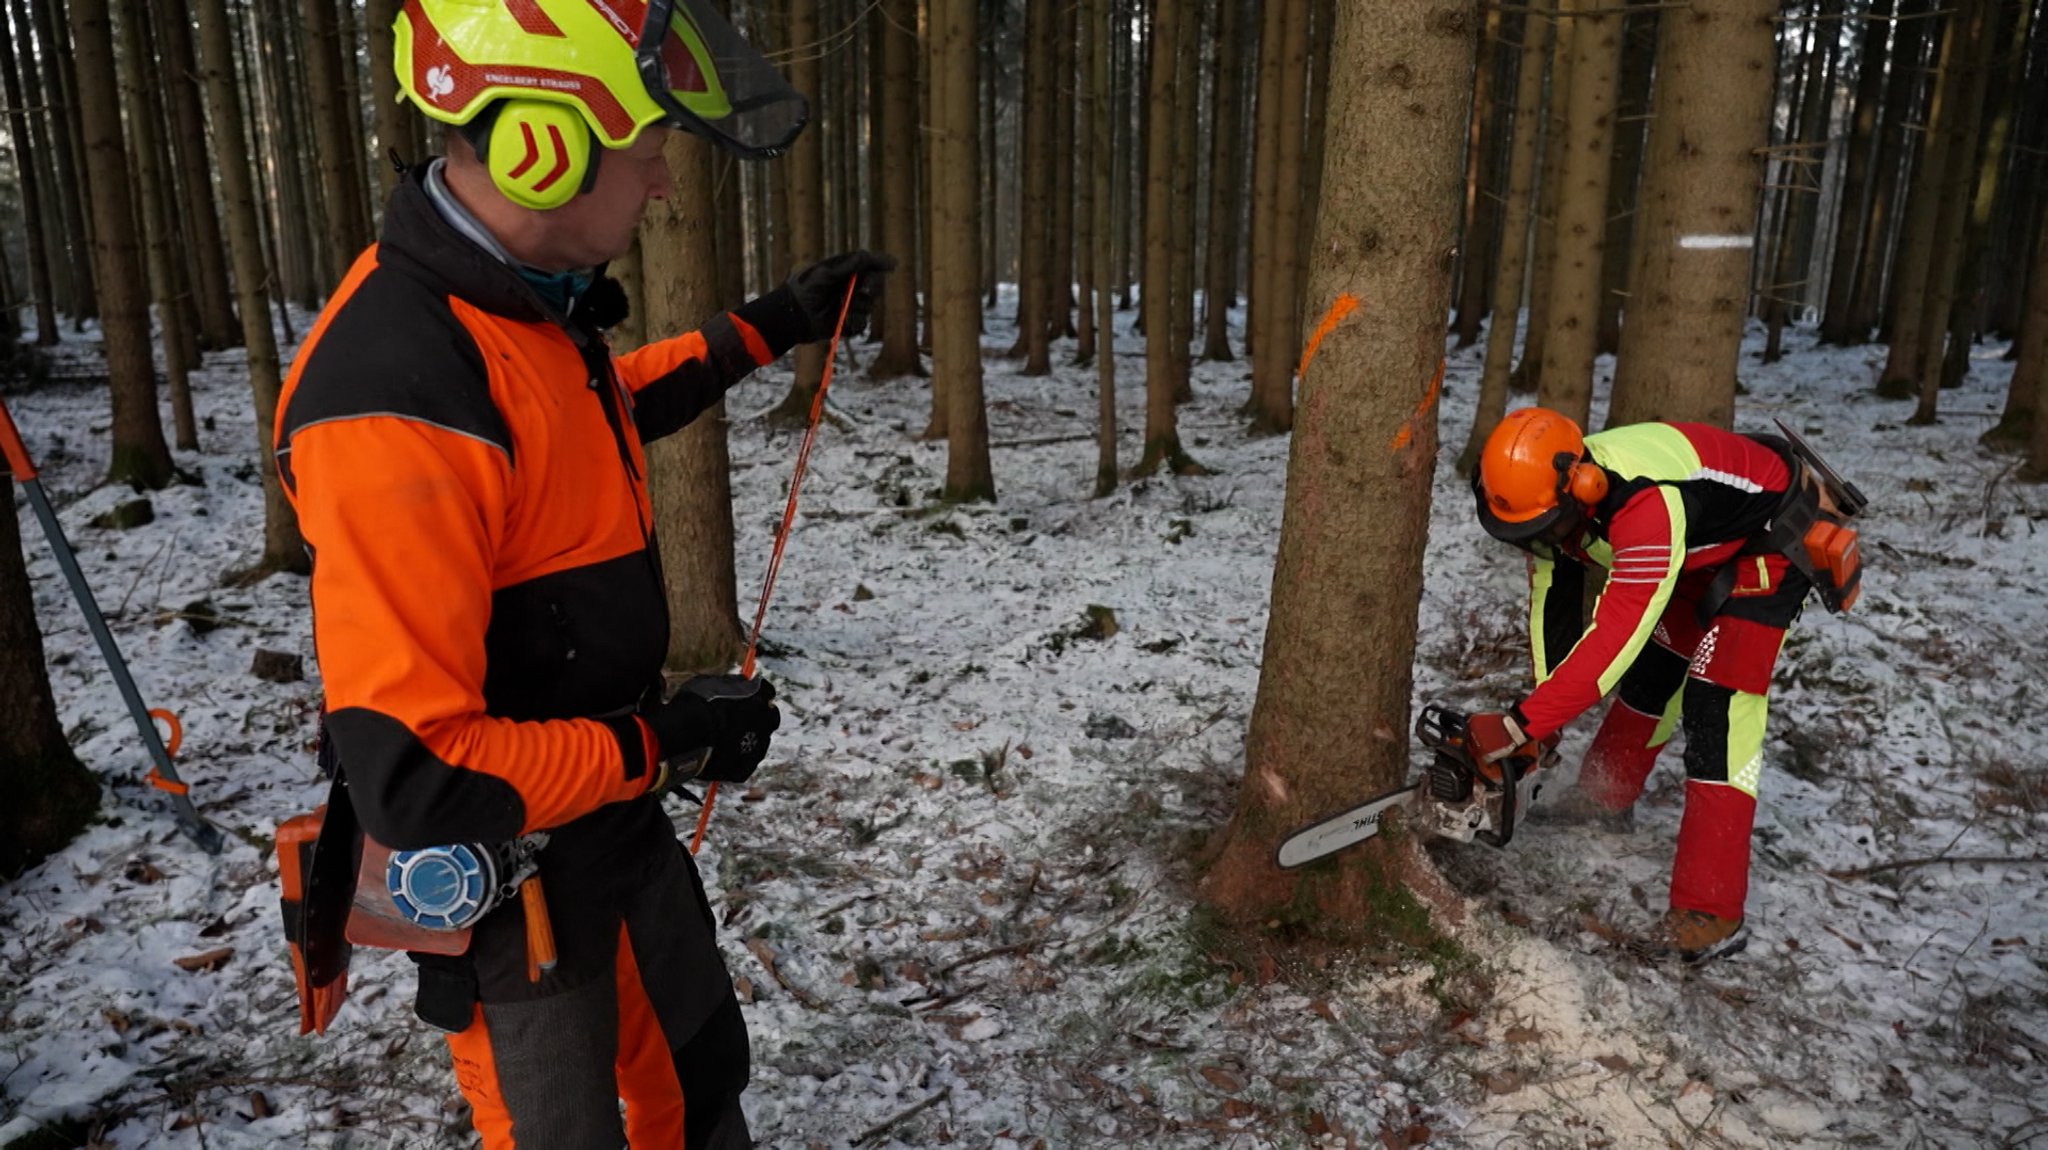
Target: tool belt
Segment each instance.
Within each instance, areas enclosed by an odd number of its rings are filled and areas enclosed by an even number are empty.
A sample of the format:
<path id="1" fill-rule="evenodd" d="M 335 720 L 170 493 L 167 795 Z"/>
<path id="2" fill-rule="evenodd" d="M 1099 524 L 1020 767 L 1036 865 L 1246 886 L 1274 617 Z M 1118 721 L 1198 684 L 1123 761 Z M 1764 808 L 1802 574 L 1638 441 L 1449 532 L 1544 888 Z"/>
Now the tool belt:
<path id="1" fill-rule="evenodd" d="M 327 803 L 278 825 L 276 838 L 282 894 L 280 907 L 297 985 L 301 1034 L 325 1031 L 347 997 L 347 973 L 354 946 L 402 950 L 414 955 L 461 956 L 468 952 L 473 926 L 517 894 L 523 901 L 528 931 L 529 976 L 535 980 L 555 963 L 554 942 L 537 876 L 537 856 L 548 836 L 536 833 L 505 844 L 462 843 L 396 852 L 364 834 L 352 806 L 345 780 L 323 729 L 319 765 L 332 780 Z"/>

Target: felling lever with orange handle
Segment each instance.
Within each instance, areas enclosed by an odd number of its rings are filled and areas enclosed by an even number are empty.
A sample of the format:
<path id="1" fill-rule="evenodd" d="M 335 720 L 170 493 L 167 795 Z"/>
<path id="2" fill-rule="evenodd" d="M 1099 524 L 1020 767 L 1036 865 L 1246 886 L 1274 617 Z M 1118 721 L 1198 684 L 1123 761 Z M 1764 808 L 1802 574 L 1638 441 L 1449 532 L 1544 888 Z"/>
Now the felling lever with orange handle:
<path id="1" fill-rule="evenodd" d="M 783 516 L 777 530 L 740 673 L 749 679 L 754 676 L 762 626 L 795 515 L 800 491 L 823 412 L 842 332 L 859 282 L 858 276 L 848 282 L 828 347 L 821 378 L 810 409 L 807 427 L 796 457 Z M 718 791 L 718 783 L 714 781 L 707 786 L 689 849 L 693 855 L 699 850 L 705 835 Z"/>
<path id="2" fill-rule="evenodd" d="M 15 481 L 21 485 L 117 685 L 153 764 L 147 780 L 168 795 L 179 825 L 196 844 L 209 853 L 219 853 L 224 842 L 220 831 L 199 814 L 189 795 L 189 787 L 177 774 L 171 755 L 157 729 L 154 718 L 165 717 L 172 731 L 171 748 L 182 740 L 179 725 L 170 712 L 152 711 L 146 706 L 78 564 L 5 403 L 0 400 L 0 453 Z"/>

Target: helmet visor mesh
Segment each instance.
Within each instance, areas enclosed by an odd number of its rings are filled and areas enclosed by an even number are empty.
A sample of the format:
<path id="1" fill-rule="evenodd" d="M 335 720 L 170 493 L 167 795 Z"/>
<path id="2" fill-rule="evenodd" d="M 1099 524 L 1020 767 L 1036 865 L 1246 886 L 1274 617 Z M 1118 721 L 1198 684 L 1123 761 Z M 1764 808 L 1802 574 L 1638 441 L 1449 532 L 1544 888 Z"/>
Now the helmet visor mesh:
<path id="1" fill-rule="evenodd" d="M 636 49 L 636 64 L 649 93 L 673 127 L 698 134 L 745 158 L 769 158 L 787 150 L 807 121 L 807 102 L 706 0 L 650 0 Z"/>

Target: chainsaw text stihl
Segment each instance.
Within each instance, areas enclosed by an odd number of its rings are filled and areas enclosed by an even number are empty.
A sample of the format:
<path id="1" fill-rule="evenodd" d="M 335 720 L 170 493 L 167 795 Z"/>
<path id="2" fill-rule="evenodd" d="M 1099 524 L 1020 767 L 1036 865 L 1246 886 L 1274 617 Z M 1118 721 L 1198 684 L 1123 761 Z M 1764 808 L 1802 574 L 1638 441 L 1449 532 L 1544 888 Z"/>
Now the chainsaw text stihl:
<path id="1" fill-rule="evenodd" d="M 1556 756 L 1547 744 L 1532 744 L 1499 762 L 1501 779 L 1496 780 L 1481 771 L 1466 742 L 1467 714 L 1429 703 L 1417 720 L 1416 735 L 1433 756 L 1420 779 L 1294 832 L 1278 847 L 1277 862 L 1283 868 L 1298 867 L 1375 836 L 1384 813 L 1396 807 L 1407 807 L 1406 826 L 1420 834 L 1504 847 L 1539 790 L 1542 771 Z"/>

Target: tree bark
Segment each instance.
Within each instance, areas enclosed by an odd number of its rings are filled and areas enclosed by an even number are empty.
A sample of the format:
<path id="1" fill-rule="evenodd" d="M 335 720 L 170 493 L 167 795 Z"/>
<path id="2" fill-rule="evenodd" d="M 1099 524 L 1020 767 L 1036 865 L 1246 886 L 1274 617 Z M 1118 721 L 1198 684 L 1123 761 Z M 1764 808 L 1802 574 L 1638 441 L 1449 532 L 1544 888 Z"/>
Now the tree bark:
<path id="1" fill-rule="evenodd" d="M 77 96 L 77 86 L 61 0 L 38 0 L 29 9 L 35 14 L 45 101 L 61 193 L 58 199 L 65 218 L 71 266 L 73 329 L 83 331 L 85 321 L 100 314 L 97 258 L 93 233 L 95 214 Z M 15 0 L 18 23 L 26 23 L 19 10 L 22 0 Z M 29 66 L 26 53 L 22 64 Z"/>
<path id="2" fill-rule="evenodd" d="M 1261 31 L 1256 59 L 1255 100 L 1251 118 L 1253 127 L 1252 194 L 1247 289 L 1246 355 L 1251 361 L 1253 386 L 1244 410 L 1248 416 L 1258 413 L 1259 382 L 1268 367 L 1257 351 L 1268 322 L 1266 307 L 1274 265 L 1275 221 L 1278 198 L 1279 111 L 1286 8 L 1284 0 L 1264 0 L 1257 6 L 1261 13 Z"/>
<path id="3" fill-rule="evenodd" d="M 159 176 L 160 196 L 159 208 L 165 225 L 166 281 L 163 287 L 165 306 L 179 311 L 175 327 L 158 321 L 165 335 L 166 363 L 175 355 L 187 374 L 203 366 L 201 321 L 194 290 L 195 264 L 189 249 L 188 214 L 180 206 L 185 197 L 178 186 L 177 165 L 172 144 L 174 133 L 163 100 L 141 101 L 127 109 L 128 128 L 134 140 L 129 152 L 140 161 L 146 148 Z M 142 30 L 141 81 L 144 91 L 161 92 L 166 87 L 159 65 L 149 0 L 137 0 L 133 7 L 136 25 Z M 173 387 L 174 406 L 181 403 L 189 417 L 190 397 L 188 386 Z M 181 449 L 188 443 L 181 433 L 177 443 Z M 145 256 L 148 251 L 148 230 L 144 228 Z M 137 125 L 146 121 L 150 130 L 140 131 Z M 122 12 L 128 12 L 128 0 L 122 0 Z M 146 211 L 139 222 L 146 223 Z"/>
<path id="4" fill-rule="evenodd" d="M 1465 143 L 1464 207 L 1458 247 L 1457 302 L 1452 328 L 1459 350 L 1470 346 L 1478 340 L 1487 304 L 1488 270 L 1492 228 L 1490 159 L 1501 119 L 1495 87 L 1502 53 L 1502 13 L 1498 4 L 1486 6 Z"/>
<path id="5" fill-rule="evenodd" d="M 308 179 L 304 160 L 314 149 L 308 143 L 306 118 L 301 114 L 300 85 L 292 83 L 293 67 L 289 54 L 291 20 L 286 0 L 257 0 L 250 10 L 266 22 L 264 30 L 250 29 L 256 51 L 262 55 L 266 72 L 267 118 L 272 125 L 272 167 L 277 179 L 272 234 L 280 266 L 289 286 L 288 294 L 304 311 L 316 311 L 329 281 L 321 267 L 326 245 L 315 243 L 314 230 L 304 222 L 321 213 L 318 183 Z"/>
<path id="6" fill-rule="evenodd" d="M 1863 342 L 1868 331 L 1856 327 L 1853 306 L 1862 250 L 1861 239 L 1873 209 L 1873 159 L 1878 146 L 1877 136 L 1892 25 L 1890 18 L 1895 0 L 1874 0 L 1861 37 L 1859 73 L 1854 99 L 1829 282 L 1819 334 L 1821 343 L 1852 347 Z M 1891 175 L 1880 171 L 1879 179 Z"/>
<path id="7" fill-rule="evenodd" d="M 941 3 L 932 8 L 931 104 L 933 281 L 931 295 L 934 391 L 945 390 L 948 454 L 945 496 L 949 501 L 994 501 L 995 491 L 990 458 L 986 408 L 983 400 L 980 337 L 980 246 L 977 89 L 977 14 L 972 3 Z"/>
<path id="8" fill-rule="evenodd" d="M 1982 103 L 1983 124 L 1975 169 L 1975 181 L 1950 308 L 1945 320 L 1948 334 L 1946 353 L 1938 368 L 1940 388 L 1959 388 L 1968 372 L 1970 360 L 1985 314 L 1985 279 L 1993 217 L 2001 202 L 2016 109 L 2012 97 L 2018 90 L 2033 5 L 2016 2 L 1999 4 L 1991 20 L 1995 36 L 1984 45 L 1985 93 Z"/>
<path id="9" fill-rule="evenodd" d="M 2014 439 L 2026 442 L 2029 478 L 2037 482 L 2048 481 L 2048 419 L 2040 414 L 2048 408 L 2048 198 L 2038 208 L 2041 219 L 2033 255 L 2026 307 L 2017 339 L 2019 350 L 2011 381 L 2002 424 L 2010 426 Z"/>
<path id="10" fill-rule="evenodd" d="M 1288 332 L 1290 362 L 1301 353 L 1307 318 L 1303 314 L 1311 250 L 1321 199 L 1320 190 L 1323 177 L 1331 50 L 1330 26 L 1334 25 L 1336 0 L 1311 0 L 1310 65 L 1307 93 L 1300 214 L 1296 224 L 1296 285 L 1292 328 Z"/>
<path id="11" fill-rule="evenodd" d="M 15 59 L 14 43 L 19 32 L 11 34 L 0 27 L 0 81 L 4 81 L 11 148 L 17 162 L 24 217 L 26 246 L 36 323 L 36 345 L 45 347 L 57 344 L 59 339 L 46 233 L 57 234 L 62 228 L 51 226 L 54 204 L 44 205 L 41 182 L 33 159 L 38 153 L 24 99 L 24 88 Z M 28 56 L 34 47 L 24 36 L 23 57 Z"/>
<path id="12" fill-rule="evenodd" d="M 1992 250 L 1997 260 L 1987 305 L 1986 330 L 2001 338 L 2015 341 L 2023 317 L 2038 214 L 2033 208 L 2048 192 L 2043 178 L 2048 152 L 2048 12 L 2036 12 L 2033 18 L 2018 105 L 2019 128 L 2015 136 L 2008 208 Z M 2017 342 L 2008 347 L 2006 359 L 2017 359 Z"/>
<path id="13" fill-rule="evenodd" d="M 1154 0 L 1152 31 L 1153 43 L 1146 130 L 1147 178 L 1144 230 L 1144 272 L 1140 299 L 1146 338 L 1146 404 L 1145 447 L 1135 473 L 1150 474 L 1164 463 L 1177 473 L 1188 473 L 1197 467 L 1180 447 L 1174 399 L 1178 383 L 1178 361 L 1173 349 L 1173 222 L 1172 218 L 1173 160 L 1178 129 L 1176 90 L 1178 80 L 1180 20 L 1184 18 L 1183 0 Z"/>
<path id="14" fill-rule="evenodd" d="M 336 14 L 336 41 L 342 80 L 341 122 L 346 127 L 348 147 L 346 154 L 352 175 L 351 202 L 357 213 L 356 234 L 366 246 L 375 235 L 374 193 L 378 185 L 370 169 L 371 151 L 362 121 L 363 91 L 358 45 L 358 23 L 355 9 L 359 0 L 332 0 Z"/>
<path id="15" fill-rule="evenodd" d="M 1550 75 L 1543 114 L 1543 137 L 1537 181 L 1533 252 L 1529 282 L 1530 297 L 1521 357 L 1509 380 L 1511 392 L 1540 391 L 1549 332 L 1553 293 L 1550 289 L 1558 246 L 1558 205 L 1562 189 L 1567 130 L 1566 121 L 1573 56 L 1571 40 L 1561 21 L 1552 39 Z"/>
<path id="16" fill-rule="evenodd" d="M 1002 141 L 999 128 L 998 45 L 1002 38 L 1003 15 L 1006 7 L 1000 0 L 975 0 L 981 4 L 983 34 L 981 47 L 979 97 L 983 154 L 981 187 L 983 304 L 984 313 L 997 307 L 999 292 L 1001 202 Z"/>
<path id="17" fill-rule="evenodd" d="M 1837 30 L 1843 0 L 1817 0 L 1802 81 L 1797 99 L 1791 105 L 1796 115 L 1781 166 L 1779 240 L 1772 255 L 1774 269 L 1765 290 L 1764 315 L 1768 333 L 1762 361 L 1775 364 L 1782 355 L 1783 330 L 1797 307 L 1804 307 L 1810 298 L 1808 274 L 1815 217 L 1818 212 L 1824 172 L 1825 144 L 1833 99 Z"/>
<path id="18" fill-rule="evenodd" d="M 120 0 L 122 29 L 119 39 L 120 71 L 127 91 L 136 194 L 139 201 L 147 279 L 162 332 L 167 384 L 172 407 L 175 443 L 182 450 L 197 450 L 198 442 L 188 371 L 193 365 L 183 352 L 187 334 L 181 305 L 183 261 L 174 251 L 165 203 L 174 201 L 157 151 L 163 129 L 151 94 L 154 88 L 145 62 L 152 52 L 146 36 L 145 0 Z"/>
<path id="19" fill-rule="evenodd" d="M 792 271 L 803 268 L 824 256 L 825 205 L 822 143 L 814 131 L 801 134 L 779 165 L 787 177 L 790 232 L 787 256 Z M 816 44 L 819 39 L 819 0 L 788 0 L 788 43 L 795 53 L 787 69 L 789 82 L 815 109 L 820 108 L 821 73 Z M 805 424 L 823 373 L 825 349 L 822 343 L 800 345 L 795 352 L 793 385 L 785 397 L 768 415 L 770 422 L 792 427 Z"/>
<path id="20" fill-rule="evenodd" d="M 1090 168 L 1093 249 L 1086 257 L 1093 261 L 1093 306 L 1101 344 L 1095 362 L 1098 388 L 1098 462 L 1093 494 L 1098 498 L 1112 494 L 1118 484 L 1118 456 L 1116 438 L 1116 370 L 1114 344 L 1112 276 L 1114 257 L 1111 192 L 1114 175 L 1114 101 L 1110 99 L 1112 39 L 1116 26 L 1115 15 L 1116 0 L 1085 0 L 1084 35 L 1095 100 L 1088 120 L 1093 139 Z"/>
<path id="21" fill-rule="evenodd" d="M 101 291 L 101 327 L 112 396 L 112 453 L 107 480 L 160 489 L 171 481 L 173 466 L 158 413 L 147 300 L 147 273 L 135 232 L 130 166 L 123 145 L 121 113 L 107 0 L 71 0 L 69 11 L 95 223 L 95 260 Z"/>
<path id="22" fill-rule="evenodd" d="M 1607 219 L 1603 251 L 1601 300 L 1596 350 L 1609 355 L 1617 351 L 1633 259 L 1633 243 L 1645 144 L 1647 139 L 1655 55 L 1661 13 L 1652 0 L 1635 0 L 1625 17 L 1624 42 L 1616 107 L 1614 156 L 1608 192 Z"/>
<path id="23" fill-rule="evenodd" d="M 1620 17 L 1605 10 L 1605 0 L 1566 0 L 1559 9 L 1566 18 L 1559 32 L 1572 40 L 1573 60 L 1559 205 L 1555 227 L 1558 245 L 1549 285 L 1552 300 L 1538 402 L 1585 424 L 1590 410 L 1601 288 L 1601 268 L 1606 229 L 1607 187 L 1611 173 L 1612 123 L 1620 49 Z"/>
<path id="24" fill-rule="evenodd" d="M 1009 355 L 1024 357 L 1023 375 L 1034 376 L 1050 373 L 1048 281 L 1051 277 L 1052 200 L 1056 181 L 1053 166 L 1053 80 L 1057 0 L 1026 0 L 1026 24 L 1020 177 L 1017 337 Z"/>
<path id="25" fill-rule="evenodd" d="M 24 560 L 12 480 L 0 462 L 0 711 L 9 717 L 0 727 L 0 786 L 10 798 L 0 805 L 0 881 L 8 880 L 66 845 L 86 826 L 100 806 L 98 778 L 75 758 L 56 714 Z"/>
<path id="26" fill-rule="evenodd" d="M 1048 341 L 1076 335 L 1073 317 L 1074 263 L 1075 122 L 1074 79 L 1076 48 L 1075 25 L 1077 6 L 1074 0 L 1061 0 L 1052 18 L 1053 74 L 1050 82 L 1052 127 L 1050 159 L 1052 193 L 1048 274 L 1045 291 Z"/>
<path id="27" fill-rule="evenodd" d="M 835 109 L 840 141 L 839 155 L 838 198 L 843 243 L 835 251 L 865 248 L 869 242 L 860 234 L 863 223 L 860 152 L 861 112 L 864 106 L 860 86 L 864 62 L 864 41 L 860 36 L 845 32 L 838 37 L 839 95 Z M 866 5 L 840 0 L 841 28 L 851 29 L 855 13 Z"/>
<path id="28" fill-rule="evenodd" d="M 1958 90 L 1960 98 L 1947 146 L 1947 168 L 1921 309 L 1917 363 L 1908 365 L 1918 395 L 1915 413 L 1907 422 L 1920 427 L 1936 421 L 1942 366 L 1951 308 L 1957 292 L 1981 138 L 1994 24 L 1993 0 L 1967 0 L 1956 9 L 1955 18 L 1966 21 L 1964 50 L 1959 57 L 1964 70 Z"/>
<path id="29" fill-rule="evenodd" d="M 1269 267 L 1259 293 L 1260 320 L 1255 350 L 1251 434 L 1285 434 L 1292 429 L 1294 412 L 1293 384 L 1300 274 L 1300 236 L 1308 44 L 1309 0 L 1269 0 L 1283 7 L 1279 38 L 1277 111 L 1274 127 L 1275 193 Z"/>
<path id="30" fill-rule="evenodd" d="M 302 0 L 301 11 L 305 33 L 300 48 L 305 69 L 305 89 L 310 101 L 325 217 L 318 230 L 326 237 L 332 278 L 343 274 L 368 241 L 363 229 L 358 166 L 354 158 L 355 134 L 350 125 L 354 105 L 349 102 L 342 60 L 335 0 Z"/>
<path id="31" fill-rule="evenodd" d="M 1068 38 L 1075 42 L 1074 159 L 1074 265 L 1078 305 L 1075 329 L 1075 365 L 1087 365 L 1096 353 L 1096 321 L 1093 299 L 1096 286 L 1096 271 L 1094 266 L 1095 122 L 1101 97 L 1094 78 L 1090 41 L 1097 28 L 1087 0 L 1074 0 L 1074 19 L 1067 29 Z"/>
<path id="32" fill-rule="evenodd" d="M 248 376 L 254 402 L 259 458 L 269 459 L 281 383 L 278 353 L 270 317 L 271 278 L 267 273 L 251 166 L 238 159 L 253 152 L 237 90 L 237 74 L 225 0 L 194 0 L 201 50 L 200 67 L 217 146 L 225 161 L 219 167 L 229 253 L 233 268 Z M 276 467 L 261 466 L 265 519 L 261 568 L 309 574 L 310 562 L 293 508 L 284 495 Z"/>
<path id="33" fill-rule="evenodd" d="M 1523 24 L 1503 216 L 1502 244 L 1494 275 L 1492 310 L 1485 359 L 1473 425 L 1457 465 L 1459 475 L 1473 474 L 1486 437 L 1505 414 L 1510 373 L 1523 295 L 1535 195 L 1535 172 L 1539 140 L 1544 133 L 1541 119 L 1545 64 L 1551 54 L 1547 40 L 1554 28 L 1554 0 L 1533 0 Z"/>
<path id="34" fill-rule="evenodd" d="M 1942 21 L 1939 70 L 1933 80 L 1913 182 L 1899 241 L 1898 269 L 1892 286 L 1894 307 L 1886 365 L 1876 390 L 1887 398 L 1906 398 L 1917 393 L 1916 374 L 1924 343 L 1923 323 L 1925 298 L 1932 270 L 1944 195 L 1949 180 L 1950 146 L 1962 96 L 1961 83 L 1966 72 L 1968 7 L 1982 0 L 1959 0 L 1956 8 Z"/>
<path id="35" fill-rule="evenodd" d="M 196 273 L 192 285 L 201 338 L 207 348 L 218 350 L 239 345 L 241 336 L 228 275 L 226 248 L 216 203 L 206 144 L 208 137 L 197 73 L 188 0 L 152 0 L 162 65 L 178 181 L 184 189 L 181 212 Z"/>
<path id="36" fill-rule="evenodd" d="M 1185 81 L 1177 85 L 1174 101 L 1174 135 L 1170 218 L 1179 224 L 1170 230 L 1171 256 L 1170 349 L 1174 365 L 1174 402 L 1185 403 L 1193 400 L 1191 345 L 1194 334 L 1194 293 L 1197 276 L 1195 236 L 1202 226 L 1197 216 L 1197 174 L 1200 160 L 1198 126 L 1200 111 L 1201 44 L 1203 37 L 1202 4 L 1183 9 L 1177 40 L 1176 75 Z"/>
<path id="37" fill-rule="evenodd" d="M 880 13 L 880 83 L 882 90 L 882 115 L 879 132 L 882 157 L 877 194 L 882 206 L 881 247 L 899 259 L 899 271 L 884 280 L 882 348 L 868 369 L 870 378 L 886 379 L 923 373 L 917 350 L 917 307 L 915 266 L 917 193 L 915 151 L 918 145 L 915 14 L 911 0 L 884 0 Z"/>
<path id="38" fill-rule="evenodd" d="M 1217 25 L 1212 93 L 1210 169 L 1204 299 L 1205 338 L 1202 359 L 1216 363 L 1234 359 L 1228 332 L 1228 314 L 1235 297 L 1236 255 L 1242 211 L 1242 136 L 1238 120 L 1241 40 L 1239 28 L 1242 5 L 1235 0 L 1223 0 Z"/>
<path id="39" fill-rule="evenodd" d="M 1140 131 L 1131 111 L 1141 89 L 1140 68 L 1135 62 L 1131 17 L 1117 11 L 1118 0 L 1112 0 L 1112 72 L 1115 83 L 1115 165 L 1112 173 L 1113 193 L 1123 209 L 1113 215 L 1113 260 L 1119 297 L 1118 310 L 1128 310 L 1134 306 L 1132 264 L 1143 194 L 1139 182 Z"/>
<path id="40" fill-rule="evenodd" d="M 681 673 L 722 672 L 739 658 L 744 644 L 736 596 L 733 519 L 725 406 L 721 401 L 675 435 L 648 446 L 648 479 L 669 607 L 668 670 Z M 703 206 L 714 201 L 712 145 L 687 133 L 672 133 L 665 150 L 674 190 L 666 200 L 650 204 L 641 224 L 642 284 L 646 337 L 658 339 L 695 328 L 722 311 L 717 271 L 722 254 L 716 243 L 716 220 Z"/>
<path id="41" fill-rule="evenodd" d="M 1872 202 L 1860 237 L 1857 272 L 1846 327 L 1855 332 L 1856 343 L 1865 342 L 1887 312 L 1886 287 L 1895 263 L 1894 233 L 1899 232 L 1900 201 L 1911 185 L 1911 163 L 1916 125 L 1909 124 L 1919 91 L 1929 81 L 1924 68 L 1930 33 L 1937 25 L 1932 13 L 1935 0 L 1899 0 L 1886 92 L 1877 135 L 1877 152 L 1872 164 Z"/>
<path id="42" fill-rule="evenodd" d="M 1442 373 L 1444 320 L 1451 299 L 1447 259 L 1458 225 L 1459 154 L 1479 19 L 1473 3 L 1346 0 L 1338 9 L 1334 33 L 1327 205 L 1316 236 L 1309 296 L 1312 310 L 1346 293 L 1369 302 L 1327 336 L 1303 381 L 1257 701 L 1253 709 L 1239 801 L 1202 891 L 1227 921 L 1330 937 L 1387 938 L 1416 907 L 1408 886 L 1426 882 L 1430 871 L 1411 840 L 1396 833 L 1313 869 L 1281 872 L 1272 860 L 1286 830 L 1398 782 L 1407 774 L 1411 677 L 1437 432 L 1436 392 Z"/>
<path id="43" fill-rule="evenodd" d="M 399 101 L 399 87 L 395 70 L 395 39 L 393 27 L 403 0 L 368 0 L 366 14 L 370 74 L 368 78 L 376 140 L 370 159 L 381 197 L 388 198 L 397 184 L 397 173 L 387 158 L 393 151 L 410 164 L 425 161 L 425 155 L 413 153 L 414 130 L 409 118 L 419 118 L 418 112 L 410 112 Z"/>
<path id="44" fill-rule="evenodd" d="M 1777 0 L 1699 0 L 1681 19 L 1668 14 L 1660 25 L 1659 65 L 1639 208 L 1637 250 L 1627 319 L 1623 326 L 1608 427 L 1653 420 L 1689 420 L 1729 426 L 1732 420 L 1737 366 L 1746 314 L 1762 150 L 1768 139 L 1772 92 L 1758 78 L 1771 74 Z"/>

